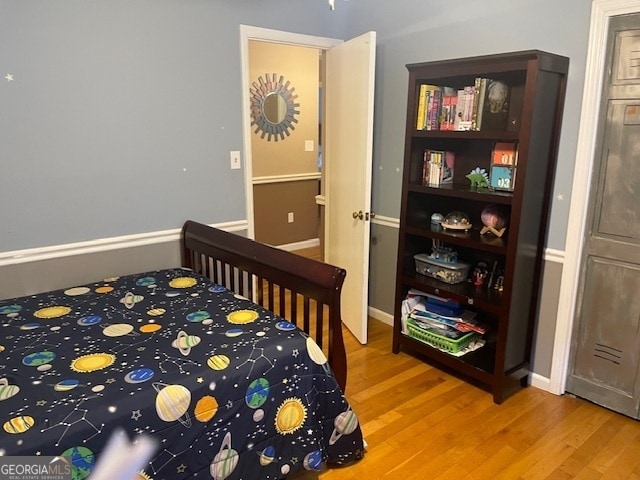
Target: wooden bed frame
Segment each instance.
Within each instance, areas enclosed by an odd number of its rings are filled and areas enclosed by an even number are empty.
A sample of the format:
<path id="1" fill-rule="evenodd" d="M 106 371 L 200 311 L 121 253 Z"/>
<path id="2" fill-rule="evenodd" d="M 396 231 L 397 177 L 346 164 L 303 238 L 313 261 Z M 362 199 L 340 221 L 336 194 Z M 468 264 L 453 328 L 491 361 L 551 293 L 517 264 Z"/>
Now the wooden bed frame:
<path id="1" fill-rule="evenodd" d="M 293 323 L 310 335 L 323 350 L 342 390 L 346 387 L 347 372 L 346 367 L 346 354 L 342 332 L 340 304 L 341 289 L 346 275 L 346 270 L 322 262 L 300 256 L 230 233 L 190 220 L 184 224 L 182 231 L 182 262 L 184 267 L 190 268 L 232 291 L 247 298 Z"/>

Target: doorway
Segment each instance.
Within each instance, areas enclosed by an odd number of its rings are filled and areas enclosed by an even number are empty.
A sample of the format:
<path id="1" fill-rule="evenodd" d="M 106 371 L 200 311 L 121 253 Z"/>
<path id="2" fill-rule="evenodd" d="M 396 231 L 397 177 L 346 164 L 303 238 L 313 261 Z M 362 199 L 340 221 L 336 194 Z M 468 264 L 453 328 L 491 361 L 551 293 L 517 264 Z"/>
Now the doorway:
<path id="1" fill-rule="evenodd" d="M 327 54 L 325 81 L 323 85 L 323 97 L 326 131 L 323 142 L 323 174 L 322 185 L 326 194 L 323 239 L 332 238 L 323 246 L 324 260 L 345 269 L 347 273 L 342 295 L 342 317 L 345 324 L 361 343 L 367 342 L 369 244 L 371 196 L 371 172 L 373 136 L 373 111 L 376 32 L 369 32 L 347 41 L 271 30 L 241 25 L 242 78 L 245 85 L 250 85 L 249 70 L 249 40 L 255 40 L 318 48 Z M 245 152 L 245 189 L 249 238 L 255 238 L 253 185 L 255 177 L 252 171 L 252 132 L 249 116 L 251 106 L 249 88 L 243 89 L 243 136 Z M 356 174 L 346 172 L 341 166 L 349 166 Z"/>
<path id="2" fill-rule="evenodd" d="M 290 45 L 309 48 L 323 51 L 339 45 L 343 41 L 324 37 L 318 37 L 243 25 L 240 26 L 241 42 L 242 79 L 243 85 L 251 85 L 250 68 L 249 62 L 250 58 L 249 43 L 253 41 L 284 45 Z M 251 121 L 248 114 L 251 110 L 250 90 L 246 87 L 243 91 L 243 143 L 245 155 L 244 171 L 245 183 L 245 192 L 249 238 L 255 239 L 255 214 L 254 183 L 252 136 L 254 132 L 250 125 Z M 317 173 L 315 177 L 303 178 L 305 180 L 316 180 L 322 184 L 321 174 Z"/>
<path id="3" fill-rule="evenodd" d="M 318 245 L 320 216 L 316 198 L 321 192 L 322 172 L 318 157 L 321 147 L 319 127 L 322 123 L 319 92 L 322 84 L 321 69 L 323 51 L 318 48 L 269 42 L 251 39 L 249 43 L 249 69 L 251 101 L 251 154 L 254 234 L 255 240 L 289 250 L 297 250 Z"/>

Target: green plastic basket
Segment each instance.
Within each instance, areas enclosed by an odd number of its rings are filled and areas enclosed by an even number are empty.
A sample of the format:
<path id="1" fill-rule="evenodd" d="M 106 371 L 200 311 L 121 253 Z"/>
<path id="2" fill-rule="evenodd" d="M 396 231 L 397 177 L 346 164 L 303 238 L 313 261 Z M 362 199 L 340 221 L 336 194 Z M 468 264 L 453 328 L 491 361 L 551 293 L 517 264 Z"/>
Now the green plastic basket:
<path id="1" fill-rule="evenodd" d="M 407 318 L 407 327 L 410 337 L 421 341 L 440 349 L 453 353 L 457 353 L 465 349 L 478 335 L 476 332 L 470 332 L 457 339 L 452 339 L 435 333 L 429 330 L 427 330 L 415 324 L 412 318 Z"/>

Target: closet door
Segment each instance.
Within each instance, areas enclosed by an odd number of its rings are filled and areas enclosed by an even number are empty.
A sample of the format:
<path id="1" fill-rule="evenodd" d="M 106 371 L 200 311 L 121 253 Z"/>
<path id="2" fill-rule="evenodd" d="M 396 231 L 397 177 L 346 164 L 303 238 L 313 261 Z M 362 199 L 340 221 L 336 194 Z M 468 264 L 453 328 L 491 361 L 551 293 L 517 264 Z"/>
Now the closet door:
<path id="1" fill-rule="evenodd" d="M 640 15 L 613 17 L 610 27 L 607 58 L 609 68 L 605 69 L 598 137 L 597 156 L 594 166 L 585 243 L 581 261 L 580 287 L 572 340 L 570 366 L 567 381 L 567 391 L 624 414 L 637 418 L 640 410 Z"/>

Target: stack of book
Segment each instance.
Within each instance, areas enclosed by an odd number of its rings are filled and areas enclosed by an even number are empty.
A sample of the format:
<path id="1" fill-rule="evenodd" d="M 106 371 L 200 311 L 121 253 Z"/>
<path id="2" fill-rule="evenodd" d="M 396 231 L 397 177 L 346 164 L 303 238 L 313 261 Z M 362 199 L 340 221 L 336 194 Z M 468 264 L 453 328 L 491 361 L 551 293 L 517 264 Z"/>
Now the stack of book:
<path id="1" fill-rule="evenodd" d="M 460 355 L 484 346 L 484 340 L 480 337 L 487 332 L 487 326 L 476 320 L 476 313 L 462 308 L 458 302 L 441 298 L 422 292 L 410 291 L 403 307 L 405 318 L 405 331 L 408 335 L 430 344 L 451 354 Z"/>
<path id="2" fill-rule="evenodd" d="M 480 323 L 476 319 L 476 313 L 464 309 L 456 302 L 439 300 L 435 297 L 427 297 L 418 302 L 410 314 L 410 317 L 427 326 L 441 329 L 447 337 L 458 337 L 465 333 L 472 332 L 482 334 L 486 333 L 486 326 Z"/>
<path id="3" fill-rule="evenodd" d="M 499 80 L 482 77 L 476 77 L 473 85 L 457 89 L 452 87 L 427 84 L 420 85 L 418 96 L 418 105 L 416 121 L 416 130 L 492 130 L 501 131 L 507 129 L 507 123 L 509 114 L 511 90 L 507 84 Z"/>

